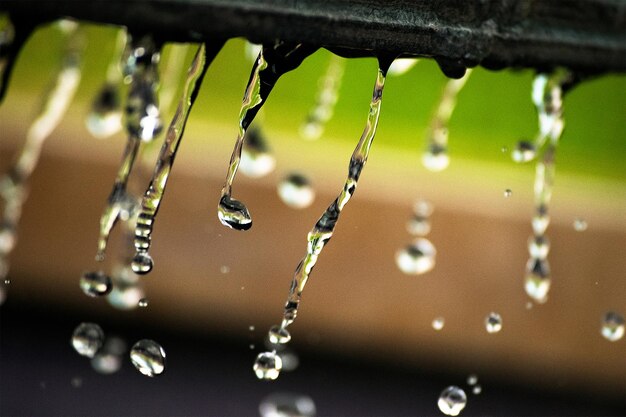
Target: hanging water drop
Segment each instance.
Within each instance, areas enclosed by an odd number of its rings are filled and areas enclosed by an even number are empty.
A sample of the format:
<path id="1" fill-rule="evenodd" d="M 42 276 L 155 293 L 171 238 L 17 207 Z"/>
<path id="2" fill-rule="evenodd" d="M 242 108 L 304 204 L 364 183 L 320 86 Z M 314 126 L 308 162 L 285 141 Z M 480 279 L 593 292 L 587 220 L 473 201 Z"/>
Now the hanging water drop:
<path id="1" fill-rule="evenodd" d="M 488 333 L 492 334 L 497 333 L 502 329 L 502 318 L 498 313 L 492 312 L 485 318 L 485 327 Z"/>
<path id="2" fill-rule="evenodd" d="M 312 399 L 308 396 L 299 394 L 287 393 L 275 393 L 268 396 L 262 400 L 259 406 L 259 412 L 261 417 L 316 417 L 316 406 Z"/>
<path id="3" fill-rule="evenodd" d="M 246 131 L 245 138 L 242 150 L 240 164 L 239 168 L 244 175 L 253 178 L 260 178 L 270 173 L 274 170 L 276 163 L 274 156 L 272 155 L 265 139 L 260 129 L 253 126 Z"/>
<path id="4" fill-rule="evenodd" d="M 155 341 L 147 339 L 143 339 L 134 344 L 130 352 L 130 358 L 132 363 L 139 372 L 146 376 L 151 377 L 157 376 L 161 374 L 165 371 L 166 361 L 166 355 L 164 349 Z"/>
<path id="5" fill-rule="evenodd" d="M 445 324 L 445 319 L 442 317 L 436 317 L 432 322 L 431 324 L 433 329 L 437 331 L 438 331 L 442 330 Z"/>
<path id="6" fill-rule="evenodd" d="M 257 357 L 253 366 L 253 369 L 258 379 L 267 380 L 273 380 L 277 379 L 279 375 L 282 368 L 282 361 L 280 357 L 275 352 L 266 352 L 260 353 Z"/>
<path id="7" fill-rule="evenodd" d="M 458 416 L 465 407 L 467 402 L 467 398 L 464 390 L 456 386 L 449 386 L 441 392 L 437 403 L 440 410 L 443 414 L 451 416 Z"/>
<path id="8" fill-rule="evenodd" d="M 623 316 L 616 312 L 610 311 L 605 314 L 602 321 L 601 333 L 604 338 L 612 342 L 615 342 L 619 340 L 624 336 L 625 330 L 625 322 Z"/>
<path id="9" fill-rule="evenodd" d="M 309 180 L 304 175 L 297 173 L 291 173 L 284 178 L 278 185 L 277 190 L 279 196 L 284 203 L 290 207 L 298 209 L 302 209 L 311 205 L 315 198 L 315 192 Z"/>
<path id="10" fill-rule="evenodd" d="M 82 323 L 76 327 L 73 333 L 71 341 L 73 347 L 80 355 L 93 358 L 94 356 L 102 346 L 104 339 L 104 333 L 100 326 L 94 323 Z"/>
<path id="11" fill-rule="evenodd" d="M 87 272 L 82 275 L 80 281 L 80 287 L 85 294 L 91 297 L 96 297 L 103 296 L 111 292 L 112 288 L 112 282 L 109 276 L 108 276 L 101 271 L 94 271 L 92 272 Z"/>
<path id="12" fill-rule="evenodd" d="M 544 303 L 547 301 L 547 297 L 551 284 L 550 267 L 547 259 L 531 258 L 528 262 L 526 268 L 525 289 L 528 296 L 538 303 Z"/>
<path id="13" fill-rule="evenodd" d="M 436 250 L 435 248 L 429 240 L 425 238 L 417 238 L 412 243 L 396 253 L 396 264 L 400 270 L 406 274 L 413 275 L 423 274 L 433 269 L 435 264 Z"/>

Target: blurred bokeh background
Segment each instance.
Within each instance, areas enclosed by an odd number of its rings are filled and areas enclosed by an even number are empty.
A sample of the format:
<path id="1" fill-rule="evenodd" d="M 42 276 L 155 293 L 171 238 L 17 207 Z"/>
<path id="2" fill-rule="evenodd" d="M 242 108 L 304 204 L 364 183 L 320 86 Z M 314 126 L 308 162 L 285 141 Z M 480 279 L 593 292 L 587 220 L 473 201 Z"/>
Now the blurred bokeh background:
<path id="1" fill-rule="evenodd" d="M 529 94 L 534 73 L 529 70 L 491 72 L 477 67 L 461 93 L 450 123 L 450 167 L 441 173 L 428 172 L 421 164 L 426 132 L 446 80 L 435 63 L 425 58 L 406 74 L 387 79 L 378 133 L 354 199 L 349 203 L 307 286 L 290 346 L 300 365 L 271 383 L 255 379 L 251 363 L 264 346 L 266 330 L 280 319 L 294 268 L 306 251 L 306 234 L 343 185 L 350 155 L 363 129 L 377 69 L 375 59 L 347 60 L 334 116 L 319 141 L 304 141 L 298 132 L 315 99 L 319 81 L 332 54 L 322 49 L 280 80 L 259 119 L 276 161 L 276 170 L 260 180 L 238 175 L 233 194 L 247 204 L 255 221 L 251 231 L 239 232 L 224 228 L 217 219 L 216 208 L 237 130 L 237 115 L 251 65 L 244 55 L 244 40 L 230 39 L 209 69 L 190 119 L 153 234 L 154 272 L 140 279 L 149 307 L 122 311 L 102 299 L 87 298 L 77 284 L 83 271 L 94 269 L 99 216 L 109 194 L 125 142 L 123 132 L 103 141 L 91 137 L 84 125 L 93 98 L 103 81 L 114 47 L 117 28 L 85 24 L 87 42 L 79 91 L 64 120 L 45 144 L 42 158 L 30 182 L 30 193 L 19 228 L 19 242 L 11 256 L 10 284 L 2 286 L 0 361 L 0 414 L 5 415 L 256 415 L 262 398 L 274 392 L 296 392 L 313 398 L 319 415 L 438 415 L 437 397 L 448 384 L 464 387 L 469 397 L 463 415 L 624 415 L 626 411 L 626 341 L 609 342 L 600 335 L 601 319 L 607 311 L 626 312 L 626 77 L 607 75 L 584 82 L 565 97 L 566 128 L 557 153 L 557 174 L 548 232 L 553 283 L 547 304 L 530 304 L 523 283 L 533 204 L 534 164 L 517 165 L 509 155 L 519 138 L 533 138 L 538 122 Z M 6 173 L 59 63 L 62 39 L 55 27 L 38 29 L 20 54 L 0 115 L 0 172 Z M 136 372 L 125 353 L 120 371 L 107 376 L 97 372 L 71 349 L 70 338 L 75 326 L 84 321 L 99 322 L 106 334 L 122 337 L 128 346 L 145 337 L 159 341 L 167 352 L 168 368 L 162 376 L 150 380 Z M 431 241 L 437 249 L 436 268 L 422 276 L 405 276 L 395 265 L 394 254 L 412 240 L 405 227 L 417 198 L 433 202 Z M 310 178 L 316 191 L 315 203 L 302 211 L 287 207 L 276 194 L 277 182 L 294 170 Z M 140 194 L 147 187 L 159 144 L 145 150 L 132 178 L 131 188 Z M 104 269 L 109 273 L 125 252 L 121 230 L 115 230 Z M 483 319 L 492 311 L 500 313 L 504 325 L 499 333 L 487 334 Z M 475 396 L 465 379 L 476 373 L 483 392 Z M 437 332 L 431 325 L 436 316 L 445 318 L 445 326 Z M 589 227 L 581 233 L 572 225 L 576 219 L 584 219 Z M 161 62 L 166 63 L 175 46 L 167 44 Z M 162 109 L 168 123 L 174 111 Z"/>

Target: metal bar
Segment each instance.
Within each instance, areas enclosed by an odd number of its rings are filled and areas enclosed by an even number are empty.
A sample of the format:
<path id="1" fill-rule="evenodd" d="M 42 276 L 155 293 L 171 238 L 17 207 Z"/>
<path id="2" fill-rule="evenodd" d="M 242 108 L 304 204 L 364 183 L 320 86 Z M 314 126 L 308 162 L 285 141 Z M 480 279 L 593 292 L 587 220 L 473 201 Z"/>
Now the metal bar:
<path id="1" fill-rule="evenodd" d="M 243 36 L 254 42 L 271 42 L 277 39 L 321 45 L 344 55 L 361 56 L 385 52 L 434 57 L 447 64 L 466 66 L 481 65 L 488 68 L 525 67 L 544 69 L 561 66 L 588 73 L 626 71 L 626 1 L 622 0 L 295 0 L 102 0 L 80 1 L 0 0 L 0 8 L 23 20 L 49 20 L 61 17 L 71 17 L 94 22 L 128 26 L 131 30 L 156 33 L 171 41 L 192 41 L 215 37 L 226 38 Z"/>

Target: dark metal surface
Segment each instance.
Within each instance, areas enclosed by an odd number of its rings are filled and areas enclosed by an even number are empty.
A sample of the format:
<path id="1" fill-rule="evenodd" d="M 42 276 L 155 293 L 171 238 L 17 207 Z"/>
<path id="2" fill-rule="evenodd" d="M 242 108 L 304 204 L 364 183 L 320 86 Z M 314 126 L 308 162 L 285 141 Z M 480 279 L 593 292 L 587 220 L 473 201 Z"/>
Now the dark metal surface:
<path id="1" fill-rule="evenodd" d="M 467 66 L 482 65 L 489 68 L 518 67 L 550 68 L 559 65 L 586 72 L 626 71 L 626 1 L 622 0 L 296 0 L 98 0 L 84 1 L 0 0 L 0 8 L 24 19 L 52 19 L 64 16 L 95 22 L 125 25 L 134 30 L 153 32 L 163 35 L 166 40 L 196 40 L 214 37 L 224 38 L 242 36 L 256 42 L 270 42 L 275 40 L 300 41 L 321 45 L 348 55 L 363 55 L 384 51 L 436 57 L 452 66 L 459 64 Z"/>

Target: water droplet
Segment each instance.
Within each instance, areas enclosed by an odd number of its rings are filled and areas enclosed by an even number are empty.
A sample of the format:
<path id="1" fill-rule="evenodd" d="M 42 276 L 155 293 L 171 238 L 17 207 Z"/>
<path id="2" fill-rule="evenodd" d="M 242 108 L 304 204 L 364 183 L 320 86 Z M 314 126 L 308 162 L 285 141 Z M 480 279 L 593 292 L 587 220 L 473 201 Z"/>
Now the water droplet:
<path id="1" fill-rule="evenodd" d="M 435 145 L 433 145 L 425 152 L 422 158 L 423 165 L 429 170 L 433 172 L 438 172 L 443 170 L 449 166 L 449 157 L 446 148 Z"/>
<path id="2" fill-rule="evenodd" d="M 289 393 L 274 393 L 263 399 L 259 406 L 259 412 L 262 417 L 315 417 L 317 412 L 316 407 L 312 399 L 305 395 Z"/>
<path id="3" fill-rule="evenodd" d="M 130 352 L 130 357 L 131 361 L 137 370 L 144 375 L 151 377 L 158 376 L 164 372 L 166 364 L 166 355 L 164 349 L 155 341 L 147 339 L 143 339 L 134 344 Z"/>
<path id="4" fill-rule="evenodd" d="M 73 388 L 78 388 L 82 387 L 83 383 L 83 379 L 80 377 L 73 377 L 71 380 L 71 384 Z"/>
<path id="5" fill-rule="evenodd" d="M 530 258 L 526 267 L 525 290 L 529 297 L 531 297 L 536 303 L 545 303 L 548 297 L 548 293 L 551 285 L 550 268 L 547 259 Z"/>
<path id="6" fill-rule="evenodd" d="M 274 352 L 263 352 L 258 355 L 253 366 L 253 369 L 258 379 L 269 380 L 273 380 L 277 379 L 279 375 L 282 368 L 282 361 L 280 357 Z"/>
<path id="7" fill-rule="evenodd" d="M 435 248 L 429 240 L 425 238 L 417 238 L 414 242 L 396 253 L 396 263 L 400 270 L 406 274 L 411 274 L 413 275 L 422 274 L 432 270 L 435 264 L 436 250 Z"/>
<path id="8" fill-rule="evenodd" d="M 472 392 L 474 395 L 478 395 L 482 392 L 482 388 L 481 385 L 475 385 L 472 390 Z"/>
<path id="9" fill-rule="evenodd" d="M 249 327 L 249 331 L 255 331 L 255 327 L 254 325 L 250 325 Z"/>
<path id="10" fill-rule="evenodd" d="M 298 209 L 306 208 L 313 203 L 315 196 L 315 192 L 308 179 L 304 176 L 298 173 L 291 173 L 284 178 L 278 185 L 277 191 L 279 196 L 284 203 L 290 207 Z"/>
<path id="11" fill-rule="evenodd" d="M 74 331 L 72 337 L 72 345 L 79 354 L 93 359 L 94 356 L 102 346 L 104 339 L 104 333 L 100 326 L 94 323 L 81 323 Z"/>
<path id="12" fill-rule="evenodd" d="M 409 233 L 414 236 L 425 236 L 430 232 L 431 228 L 431 224 L 428 218 L 417 216 L 413 216 L 407 223 L 406 228 Z"/>
<path id="13" fill-rule="evenodd" d="M 387 73 L 390 76 L 398 76 L 402 75 L 406 73 L 416 65 L 420 60 L 416 58 L 396 58 L 392 63 Z"/>
<path id="14" fill-rule="evenodd" d="M 121 283 L 122 282 L 116 284 L 111 292 L 107 295 L 107 302 L 115 308 L 121 310 L 129 310 L 137 308 L 139 305 L 139 301 L 145 297 L 145 294 L 143 290 L 139 285 L 135 284 Z"/>
<path id="15" fill-rule="evenodd" d="M 602 321 L 601 333 L 604 338 L 612 342 L 618 341 L 624 336 L 625 330 L 625 322 L 623 317 L 618 313 L 612 311 L 605 314 Z"/>
<path id="16" fill-rule="evenodd" d="M 503 153 L 507 153 L 509 149 L 508 146 L 502 146 L 501 148 L 501 152 Z"/>
<path id="17" fill-rule="evenodd" d="M 247 230 L 251 228 L 252 224 L 252 220 L 249 212 L 246 206 L 238 200 L 234 199 L 225 194 L 220 200 L 218 207 L 218 218 L 222 224 L 236 230 Z"/>
<path id="18" fill-rule="evenodd" d="M 269 341 L 273 344 L 285 344 L 289 342 L 291 338 L 291 336 L 288 330 L 280 326 L 273 326 L 269 331 Z"/>
<path id="19" fill-rule="evenodd" d="M 532 258 L 541 259 L 546 259 L 548 255 L 550 247 L 550 242 L 546 236 L 530 236 L 528 243 L 528 249 L 529 253 Z"/>
<path id="20" fill-rule="evenodd" d="M 126 352 L 127 348 L 125 341 L 117 337 L 109 337 L 105 342 L 103 346 L 91 360 L 91 366 L 98 373 L 107 375 L 115 373 L 121 369 L 122 363 L 122 356 Z"/>
<path id="21" fill-rule="evenodd" d="M 442 330 L 445 324 L 445 319 L 442 317 L 435 317 L 437 318 L 433 319 L 432 324 L 433 329 L 437 331 Z"/>
<path id="22" fill-rule="evenodd" d="M 528 141 L 519 141 L 516 146 L 512 153 L 512 158 L 515 162 L 520 163 L 527 162 L 533 160 L 536 156 L 536 149 L 535 145 Z"/>
<path id="23" fill-rule="evenodd" d="M 16 228 L 11 224 L 7 223 L 0 225 L 0 254 L 8 254 L 14 249 L 17 239 Z"/>
<path id="24" fill-rule="evenodd" d="M 576 218 L 573 223 L 573 225 L 574 229 L 578 232 L 581 232 L 587 230 L 588 226 L 587 222 L 583 219 L 579 218 Z"/>
<path id="25" fill-rule="evenodd" d="M 485 322 L 485 327 L 488 333 L 492 334 L 494 333 L 498 333 L 502 328 L 502 319 L 501 317 L 498 313 L 492 312 L 486 317 Z"/>
<path id="26" fill-rule="evenodd" d="M 534 306 L 532 302 L 530 301 L 528 301 L 525 306 L 525 307 L 527 310 L 531 310 L 533 307 Z"/>
<path id="27" fill-rule="evenodd" d="M 478 382 L 478 378 L 476 374 L 470 374 L 467 378 L 467 384 L 471 386 L 476 384 Z"/>
<path id="28" fill-rule="evenodd" d="M 10 285 L 11 284 L 11 280 L 7 278 L 7 279 L 4 280 L 4 284 L 6 285 Z"/>
<path id="29" fill-rule="evenodd" d="M 131 267 L 134 273 L 143 275 L 148 273 L 152 270 L 153 266 L 153 260 L 151 256 L 146 252 L 138 252 L 132 259 Z"/>
<path id="30" fill-rule="evenodd" d="M 507 198 L 511 197 L 512 195 L 512 190 L 510 189 L 505 189 L 504 193 L 504 197 Z"/>
<path id="31" fill-rule="evenodd" d="M 80 281 L 80 287 L 85 294 L 91 297 L 97 297 L 106 295 L 110 293 L 112 289 L 112 282 L 109 276 L 108 276 L 101 271 L 95 271 L 93 272 L 87 272 L 82 275 Z"/>
<path id="32" fill-rule="evenodd" d="M 250 145 L 250 133 L 257 130 L 250 129 L 247 134 L 248 134 L 246 141 L 242 150 L 241 159 L 239 167 L 240 171 L 245 175 L 252 178 L 260 178 L 270 173 L 274 170 L 276 163 L 274 156 L 268 150 L 260 150 L 251 146 Z"/>
<path id="33" fill-rule="evenodd" d="M 458 416 L 465 407 L 467 402 L 467 398 L 464 390 L 456 386 L 449 386 L 441 392 L 438 402 L 438 406 L 441 412 L 446 415 L 453 416 Z"/>
<path id="34" fill-rule="evenodd" d="M 87 117 L 86 122 L 86 126 L 89 132 L 95 137 L 100 139 L 108 137 L 120 131 L 122 127 L 122 113 L 120 103 L 119 90 L 118 86 L 110 83 L 105 83 L 93 102 L 91 111 Z"/>
<path id="35" fill-rule="evenodd" d="M 546 231 L 550 221 L 550 216 L 545 212 L 539 212 L 534 215 L 532 219 L 532 226 L 534 234 L 538 236 L 544 235 Z"/>
<path id="36" fill-rule="evenodd" d="M 147 298 L 143 298 L 138 301 L 138 306 L 142 308 L 144 308 L 148 307 L 149 304 L 149 300 Z"/>
<path id="37" fill-rule="evenodd" d="M 250 344 L 249 346 L 250 350 L 254 350 L 255 349 L 255 345 L 254 344 Z"/>

